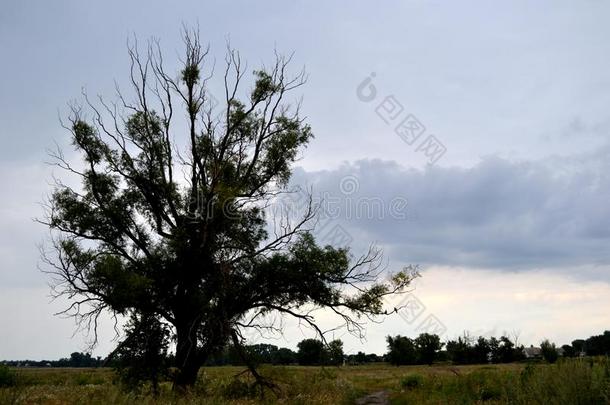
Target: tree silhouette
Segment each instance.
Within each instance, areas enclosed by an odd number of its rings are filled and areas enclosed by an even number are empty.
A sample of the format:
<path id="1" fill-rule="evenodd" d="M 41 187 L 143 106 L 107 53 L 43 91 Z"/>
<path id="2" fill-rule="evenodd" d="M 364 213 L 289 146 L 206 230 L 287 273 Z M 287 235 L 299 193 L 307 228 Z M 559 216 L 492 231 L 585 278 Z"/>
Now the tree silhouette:
<path id="1" fill-rule="evenodd" d="M 396 335 L 395 337 L 387 336 L 386 340 L 388 344 L 388 351 L 387 358 L 391 365 L 401 365 L 416 364 L 418 354 L 417 349 L 413 340 L 405 336 Z"/>
<path id="2" fill-rule="evenodd" d="M 142 382 L 150 381 L 153 394 L 157 395 L 159 391 L 159 383 L 162 378 L 167 376 L 169 365 L 167 354 L 169 343 L 167 328 L 156 317 L 145 314 L 133 314 L 129 322 L 126 326 L 126 333 L 128 337 L 118 349 L 117 354 L 116 369 L 122 382 L 127 388 L 136 390 L 140 388 Z"/>
<path id="3" fill-rule="evenodd" d="M 540 347 L 542 356 L 548 363 L 555 363 L 559 356 L 557 349 L 555 344 L 550 342 L 547 338 L 541 342 Z"/>
<path id="4" fill-rule="evenodd" d="M 440 341 L 440 337 L 437 334 L 421 333 L 414 341 L 418 353 L 419 359 L 422 363 L 430 365 L 433 363 L 436 358 L 438 353 L 442 348 L 444 344 Z"/>
<path id="5" fill-rule="evenodd" d="M 296 354 L 296 358 L 300 365 L 342 365 L 345 356 L 343 350 L 343 341 L 336 339 L 326 343 L 318 339 L 313 339 L 309 338 L 301 341 L 297 345 L 298 351 Z"/>
<path id="6" fill-rule="evenodd" d="M 47 216 L 40 221 L 52 228 L 52 249 L 43 249 L 43 257 L 51 267 L 55 293 L 72 299 L 65 313 L 76 316 L 82 325 L 96 330 L 98 317 L 106 310 L 115 315 L 146 314 L 171 325 L 175 348 L 176 374 L 174 386 L 181 389 L 194 384 L 200 365 L 230 342 L 241 346 L 245 329 L 279 331 L 267 318 L 271 312 L 293 317 L 311 327 L 324 339 L 324 332 L 316 325 L 313 309 L 329 308 L 352 333 L 362 333 L 362 318 L 384 315 L 383 297 L 403 291 L 412 279 L 411 266 L 380 283 L 380 252 L 373 247 L 361 257 L 351 257 L 347 247 L 318 246 L 310 232 L 318 208 L 310 200 L 304 213 L 296 220 L 285 214 L 267 219 L 264 209 L 290 190 L 287 186 L 292 166 L 313 136 L 310 128 L 299 115 L 299 107 L 285 103 L 290 93 L 304 84 L 304 73 L 288 77 L 289 58 L 277 54 L 272 66 L 254 71 L 251 92 L 243 92 L 244 66 L 237 52 L 229 48 L 223 70 L 224 106 L 217 116 L 207 86 L 212 74 L 206 75 L 208 50 L 201 45 L 197 32 L 184 31 L 185 50 L 177 79 L 167 73 L 158 41 L 151 41 L 142 55 L 136 44 L 129 47 L 133 101 L 117 89 L 117 102 L 91 101 L 85 93 L 83 106 L 73 105 L 65 126 L 71 133 L 73 145 L 83 160 L 73 164 L 59 149 L 52 154 L 57 165 L 81 181 L 80 189 L 57 180 L 47 206 Z M 263 381 L 253 367 L 249 367 L 259 383 Z"/>
<path id="7" fill-rule="evenodd" d="M 327 364 L 334 365 L 342 365 L 345 357 L 343 349 L 343 342 L 338 339 L 329 342 L 326 351 L 326 360 Z"/>

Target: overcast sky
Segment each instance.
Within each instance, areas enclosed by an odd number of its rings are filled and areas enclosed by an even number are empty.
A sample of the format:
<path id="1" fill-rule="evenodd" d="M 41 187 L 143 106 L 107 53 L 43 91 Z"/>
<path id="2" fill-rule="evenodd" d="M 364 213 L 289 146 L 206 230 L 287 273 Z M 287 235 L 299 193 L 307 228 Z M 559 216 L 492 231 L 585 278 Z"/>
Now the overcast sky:
<path id="1" fill-rule="evenodd" d="M 159 37 L 167 59 L 176 59 L 181 51 L 180 24 L 199 25 L 202 39 L 210 44 L 213 58 L 221 62 L 227 38 L 253 69 L 272 60 L 274 48 L 286 53 L 294 51 L 294 72 L 305 66 L 310 79 L 301 90 L 304 111 L 316 137 L 295 170 L 294 183 L 313 186 L 316 193 L 334 198 L 339 208 L 317 233 L 331 241 L 337 228 L 358 254 L 371 241 L 383 247 L 388 268 L 396 271 L 406 264 L 420 264 L 423 274 L 410 298 L 423 308 L 414 320 L 395 315 L 380 325 L 370 324 L 365 342 L 343 336 L 347 351 L 384 352 L 386 334 L 416 335 L 427 318 L 440 322 L 445 339 L 468 330 L 475 334 L 518 334 L 520 343 L 537 344 L 545 336 L 561 344 L 610 329 L 610 139 L 610 48 L 609 3 L 598 1 L 564 2 L 451 2 L 413 1 L 380 3 L 366 2 L 225 2 L 148 2 L 10 1 L 0 4 L 0 188 L 0 359 L 57 358 L 85 348 L 86 337 L 74 331 L 73 321 L 52 316 L 63 304 L 49 301 L 48 279 L 38 270 L 38 245 L 48 233 L 31 219 L 41 215 L 40 203 L 49 191 L 53 170 L 45 164 L 46 150 L 56 142 L 70 150 L 68 136 L 57 119 L 84 86 L 90 94 L 113 95 L 114 81 L 125 82 L 128 71 L 126 40 L 135 33 L 139 38 Z M 287 322 L 285 336 L 274 343 L 292 347 L 308 333 Z M 107 324 L 95 354 L 106 355 L 113 345 L 111 328 Z M 381 205 L 370 215 L 354 215 L 363 203 Z M 403 124 L 417 123 L 421 131 L 400 133 Z"/>

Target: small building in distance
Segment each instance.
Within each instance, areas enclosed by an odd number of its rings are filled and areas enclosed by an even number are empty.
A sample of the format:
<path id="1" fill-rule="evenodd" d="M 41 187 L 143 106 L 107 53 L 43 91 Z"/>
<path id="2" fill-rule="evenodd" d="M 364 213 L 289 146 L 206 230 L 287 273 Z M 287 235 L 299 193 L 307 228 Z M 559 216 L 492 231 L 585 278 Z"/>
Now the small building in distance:
<path id="1" fill-rule="evenodd" d="M 526 347 L 523 349 L 523 353 L 526 359 L 541 359 L 542 357 L 542 351 L 540 347 L 534 347 L 532 344 L 530 347 Z"/>

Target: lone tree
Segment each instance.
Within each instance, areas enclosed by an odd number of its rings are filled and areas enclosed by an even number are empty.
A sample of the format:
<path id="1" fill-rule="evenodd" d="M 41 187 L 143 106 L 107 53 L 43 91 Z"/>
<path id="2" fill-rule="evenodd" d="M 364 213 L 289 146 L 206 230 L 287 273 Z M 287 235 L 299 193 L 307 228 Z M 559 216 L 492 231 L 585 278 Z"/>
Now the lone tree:
<path id="1" fill-rule="evenodd" d="M 324 333 L 317 324 L 312 309 L 328 308 L 335 313 L 352 333 L 362 333 L 363 319 L 383 315 L 383 297 L 403 291 L 413 277 L 411 266 L 380 282 L 380 252 L 373 247 L 361 257 L 352 257 L 346 247 L 318 246 L 310 232 L 317 208 L 311 201 L 298 221 L 286 214 L 267 219 L 264 210 L 282 194 L 293 191 L 288 186 L 292 165 L 313 136 L 310 128 L 299 115 L 299 106 L 286 104 L 287 95 L 305 82 L 304 73 L 288 76 L 289 58 L 277 54 L 272 66 L 254 71 L 250 91 L 243 91 L 244 67 L 238 53 L 229 47 L 223 69 L 224 98 L 219 115 L 208 89 L 208 49 L 202 46 L 197 32 L 184 31 L 185 53 L 176 77 L 167 72 L 158 41 L 152 40 L 141 54 L 136 43 L 127 47 L 131 63 L 130 81 L 134 95 L 131 99 L 117 89 L 117 101 L 90 100 L 85 93 L 83 105 L 73 105 L 64 126 L 71 132 L 73 145 L 83 160 L 74 164 L 59 149 L 52 153 L 58 166 L 80 179 L 81 187 L 76 189 L 58 180 L 48 201 L 46 217 L 40 221 L 52 228 L 52 248 L 45 249 L 42 256 L 52 267 L 55 294 L 68 297 L 72 304 L 64 311 L 95 331 L 99 316 L 107 311 L 116 316 L 144 314 L 169 326 L 175 343 L 176 374 L 174 388 L 185 388 L 194 384 L 200 367 L 211 355 L 231 343 L 241 347 L 245 329 L 278 331 L 267 315 L 292 316 L 314 329 L 324 341 Z M 139 332 L 133 328 L 126 331 L 124 343 Z M 253 366 L 250 370 L 258 383 L 265 383 Z"/>

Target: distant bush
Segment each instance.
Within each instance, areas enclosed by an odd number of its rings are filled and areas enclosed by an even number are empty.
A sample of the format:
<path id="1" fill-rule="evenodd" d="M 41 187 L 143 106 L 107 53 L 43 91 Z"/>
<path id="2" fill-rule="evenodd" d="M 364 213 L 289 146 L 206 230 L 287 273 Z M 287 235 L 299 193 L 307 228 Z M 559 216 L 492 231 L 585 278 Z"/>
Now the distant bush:
<path id="1" fill-rule="evenodd" d="M 405 389 L 412 389 L 420 387 L 423 383 L 424 379 L 422 375 L 416 374 L 409 374 L 402 378 L 400 382 L 402 388 Z"/>
<path id="2" fill-rule="evenodd" d="M 227 384 L 223 386 L 223 397 L 230 399 L 240 399 L 249 397 L 253 397 L 256 393 L 255 387 L 253 385 L 246 382 L 238 378 L 232 378 Z"/>
<path id="3" fill-rule="evenodd" d="M 1 364 L 0 365 L 0 387 L 11 387 L 16 385 L 17 381 L 17 376 L 15 372 L 11 370 L 8 366 Z"/>

